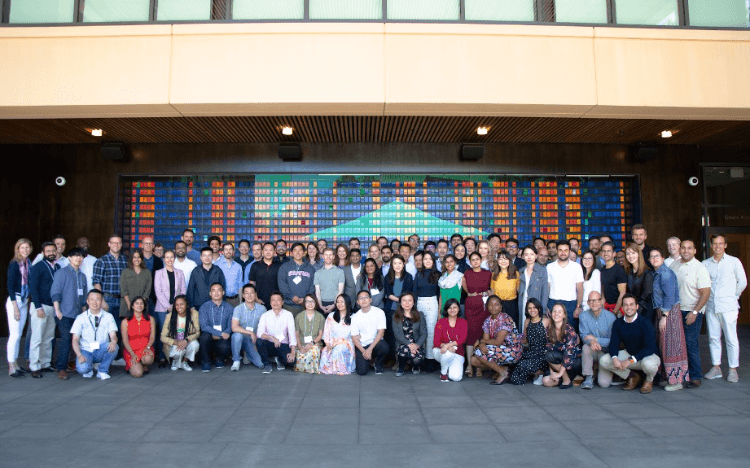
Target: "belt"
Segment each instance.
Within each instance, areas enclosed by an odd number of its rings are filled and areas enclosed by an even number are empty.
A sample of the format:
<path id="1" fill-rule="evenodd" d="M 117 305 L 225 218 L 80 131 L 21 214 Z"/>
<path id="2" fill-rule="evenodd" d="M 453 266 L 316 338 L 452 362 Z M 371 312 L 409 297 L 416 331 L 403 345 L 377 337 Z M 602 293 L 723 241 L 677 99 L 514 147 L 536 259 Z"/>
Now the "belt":
<path id="1" fill-rule="evenodd" d="M 238 294 L 236 294 L 232 296 L 225 296 L 225 299 L 233 299 L 238 298 Z"/>
<path id="2" fill-rule="evenodd" d="M 104 293 L 105 296 L 108 296 L 113 298 L 120 299 L 121 297 L 121 295 L 117 294 Z"/>

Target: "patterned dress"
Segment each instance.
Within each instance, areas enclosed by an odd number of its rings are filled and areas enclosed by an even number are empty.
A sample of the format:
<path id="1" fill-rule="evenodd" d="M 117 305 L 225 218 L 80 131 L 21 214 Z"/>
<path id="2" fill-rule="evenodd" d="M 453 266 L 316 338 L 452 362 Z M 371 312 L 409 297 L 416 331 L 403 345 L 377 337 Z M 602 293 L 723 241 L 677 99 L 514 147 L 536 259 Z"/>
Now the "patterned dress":
<path id="1" fill-rule="evenodd" d="M 690 380 L 688 369 L 688 360 L 681 312 L 679 301 L 672 308 L 667 318 L 665 330 L 659 333 L 659 339 L 662 361 L 662 373 L 665 379 L 672 385 L 686 382 Z"/>
<path id="2" fill-rule="evenodd" d="M 465 303 L 465 316 L 468 323 L 468 334 L 466 342 L 471 347 L 482 335 L 482 328 L 484 321 L 489 315 L 486 310 L 483 298 L 480 294 L 476 296 L 467 297 Z M 492 273 L 486 270 L 481 270 L 477 273 L 472 269 L 465 272 L 464 276 L 469 293 L 481 293 L 489 290 L 490 288 Z"/>
<path id="3" fill-rule="evenodd" d="M 557 351 L 562 353 L 563 357 L 562 365 L 566 370 L 571 371 L 576 364 L 580 364 L 581 350 L 580 343 L 580 339 L 575 330 L 570 324 L 566 324 L 563 333 L 562 340 L 554 343 L 547 343 L 547 351 Z"/>
<path id="4" fill-rule="evenodd" d="M 299 350 L 307 344 L 303 342 L 297 344 L 296 358 L 294 370 L 300 372 L 319 374 L 319 369 L 320 353 L 321 347 L 317 345 L 312 346 L 306 353 L 302 354 Z M 314 313 L 312 320 L 308 319 L 305 312 L 301 312 L 295 319 L 295 330 L 301 334 L 303 340 L 308 336 L 315 338 L 323 327 L 322 323 L 325 319 L 321 313 L 317 312 Z"/>
<path id="5" fill-rule="evenodd" d="M 144 316 L 140 321 L 134 317 L 133 317 L 128 320 L 128 340 L 131 348 L 135 353 L 139 361 L 140 360 L 147 346 L 151 333 L 151 324 L 150 319 Z M 131 355 L 123 346 L 123 357 L 126 363 L 125 370 L 129 370 L 131 366 Z"/>
<path id="6" fill-rule="evenodd" d="M 418 361 L 422 361 L 425 357 L 425 351 L 424 346 L 419 348 L 419 350 L 414 354 L 412 354 L 408 346 L 403 344 L 398 346 L 396 355 Z M 402 327 L 405 339 L 411 343 L 415 343 L 413 328 L 413 323 L 411 319 L 407 317 L 403 317 Z M 433 330 L 433 337 L 434 335 L 434 328 Z"/>
<path id="7" fill-rule="evenodd" d="M 529 377 L 539 370 L 546 370 L 547 364 L 545 357 L 546 352 L 547 340 L 546 330 L 543 321 L 539 320 L 537 323 L 529 322 L 526 330 L 527 332 L 528 349 L 524 351 L 521 359 L 518 364 L 514 367 L 510 377 L 510 382 L 516 385 L 524 385 Z"/>
<path id="8" fill-rule="evenodd" d="M 351 374 L 355 369 L 355 355 L 353 343 L 351 339 L 351 326 L 343 323 L 336 322 L 333 317 L 335 313 L 331 313 L 326 320 L 323 336 L 324 342 L 331 347 L 330 351 L 324 348 L 321 353 L 319 369 L 321 374 L 331 374 L 344 375 Z M 334 347 L 333 343 L 334 341 L 338 342 Z"/>
<path id="9" fill-rule="evenodd" d="M 487 334 L 489 338 L 494 340 L 500 332 L 504 331 L 508 332 L 502 345 L 498 346 L 492 345 L 486 345 L 487 353 L 482 353 L 481 349 L 477 348 L 474 352 L 476 356 L 482 358 L 501 366 L 517 363 L 521 358 L 523 347 L 513 320 L 508 314 L 501 312 L 498 316 L 498 318 L 493 320 L 491 316 L 486 319 L 483 325 L 483 332 Z"/>

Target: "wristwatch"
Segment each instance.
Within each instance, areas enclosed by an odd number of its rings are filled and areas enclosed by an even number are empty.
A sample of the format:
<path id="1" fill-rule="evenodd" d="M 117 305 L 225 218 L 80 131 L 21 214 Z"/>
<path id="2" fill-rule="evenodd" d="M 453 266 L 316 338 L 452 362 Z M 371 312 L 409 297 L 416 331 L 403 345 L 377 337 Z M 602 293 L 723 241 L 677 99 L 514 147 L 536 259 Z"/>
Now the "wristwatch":
<path id="1" fill-rule="evenodd" d="M 698 311 L 694 310 L 691 312 L 695 315 L 698 315 L 699 313 Z"/>

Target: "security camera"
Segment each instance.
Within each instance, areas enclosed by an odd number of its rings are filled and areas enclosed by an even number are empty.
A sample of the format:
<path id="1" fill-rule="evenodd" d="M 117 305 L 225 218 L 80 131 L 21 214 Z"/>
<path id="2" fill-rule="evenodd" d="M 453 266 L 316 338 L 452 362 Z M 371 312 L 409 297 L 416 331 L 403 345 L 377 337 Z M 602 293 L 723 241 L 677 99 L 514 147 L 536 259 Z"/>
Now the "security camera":
<path id="1" fill-rule="evenodd" d="M 694 176 L 692 178 L 691 176 L 688 180 L 689 185 L 694 187 L 698 185 L 699 184 L 699 180 L 698 177 Z"/>
<path id="2" fill-rule="evenodd" d="M 64 177 L 60 176 L 55 179 L 55 181 L 56 185 L 61 187 L 65 185 L 66 184 L 66 180 Z"/>

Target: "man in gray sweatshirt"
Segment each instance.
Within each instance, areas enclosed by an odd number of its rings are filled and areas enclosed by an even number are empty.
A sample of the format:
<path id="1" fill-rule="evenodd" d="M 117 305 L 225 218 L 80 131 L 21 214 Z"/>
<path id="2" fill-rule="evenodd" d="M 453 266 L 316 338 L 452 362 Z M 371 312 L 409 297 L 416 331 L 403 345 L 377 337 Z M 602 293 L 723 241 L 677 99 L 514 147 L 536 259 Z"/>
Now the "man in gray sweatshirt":
<path id="1" fill-rule="evenodd" d="M 315 294 L 314 279 L 315 269 L 309 263 L 304 262 L 305 248 L 303 244 L 299 243 L 295 243 L 292 248 L 292 261 L 286 261 L 279 267 L 278 276 L 278 287 L 284 298 L 284 308 L 290 312 L 295 316 L 300 312 L 304 310 L 304 299 L 307 294 Z"/>

